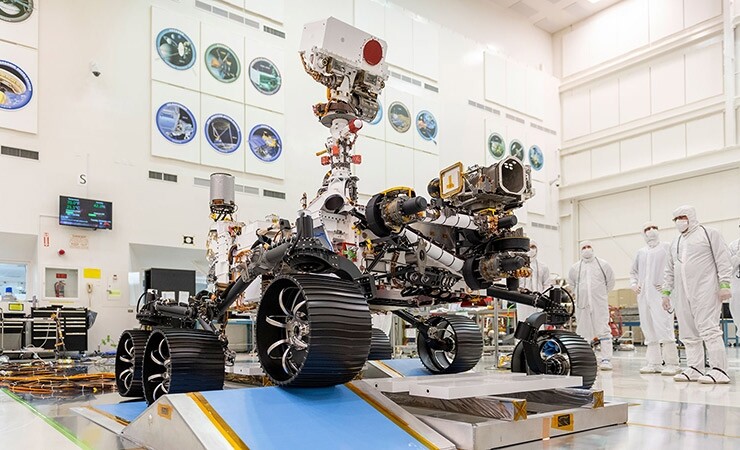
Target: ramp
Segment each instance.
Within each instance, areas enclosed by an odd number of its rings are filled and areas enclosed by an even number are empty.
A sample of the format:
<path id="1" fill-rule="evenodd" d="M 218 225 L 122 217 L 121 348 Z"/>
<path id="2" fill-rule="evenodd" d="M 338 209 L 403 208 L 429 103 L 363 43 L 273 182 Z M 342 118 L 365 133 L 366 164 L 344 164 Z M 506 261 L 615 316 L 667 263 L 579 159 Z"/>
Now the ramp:
<path id="1" fill-rule="evenodd" d="M 342 386 L 313 389 L 291 389 L 275 387 L 253 388 L 166 395 L 147 408 L 142 409 L 141 402 L 101 406 L 94 408 L 76 408 L 75 411 L 109 429 L 119 432 L 127 438 L 150 448 L 163 450 L 189 448 L 223 449 L 324 448 L 349 449 L 455 449 L 454 444 L 363 381 L 356 381 Z"/>
<path id="2" fill-rule="evenodd" d="M 192 448 L 225 449 L 321 448 L 326 449 L 461 449 L 480 450 L 503 447 L 567 434 L 626 423 L 628 404 L 604 401 L 603 391 L 568 388 L 582 385 L 581 377 L 503 373 L 467 373 L 451 375 L 403 376 L 419 373 L 418 360 L 398 360 L 402 362 L 375 361 L 383 370 L 385 378 L 357 380 L 340 386 L 311 389 L 265 387 L 166 395 L 147 408 L 143 401 L 74 409 L 78 413 L 142 446 L 156 450 Z"/>

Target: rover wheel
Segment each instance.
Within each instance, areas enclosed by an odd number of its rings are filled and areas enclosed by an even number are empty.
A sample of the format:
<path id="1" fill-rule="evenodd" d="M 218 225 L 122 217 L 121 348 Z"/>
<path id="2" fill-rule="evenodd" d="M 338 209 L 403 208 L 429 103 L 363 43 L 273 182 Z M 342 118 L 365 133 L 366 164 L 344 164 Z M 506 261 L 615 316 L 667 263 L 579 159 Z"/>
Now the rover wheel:
<path id="1" fill-rule="evenodd" d="M 256 329 L 258 354 L 263 370 L 275 385 L 302 387 L 332 386 L 350 381 L 359 373 L 367 359 L 371 342 L 371 322 L 369 309 L 365 297 L 356 283 L 330 276 L 311 274 L 297 274 L 277 276 L 264 292 L 257 314 Z"/>
<path id="2" fill-rule="evenodd" d="M 590 388 L 596 379 L 597 369 L 597 364 L 595 355 L 589 344 L 577 334 L 566 331 L 557 330 L 553 331 L 540 331 L 537 341 L 540 351 L 540 355 L 547 365 L 547 374 L 581 376 L 583 381 L 582 388 Z M 519 342 L 516 346 L 512 355 L 511 367 L 512 372 L 535 373 L 528 367 L 524 351 L 523 343 Z"/>
<path id="3" fill-rule="evenodd" d="M 225 363 L 223 347 L 215 334 L 204 330 L 180 329 L 158 329 L 152 332 L 146 344 L 143 361 L 143 390 L 147 403 L 151 404 L 158 398 L 165 394 L 212 390 L 219 390 L 223 388 Z"/>
<path id="4" fill-rule="evenodd" d="M 390 342 L 389 336 L 387 335 L 381 330 L 377 328 L 372 328 L 372 337 L 369 355 L 368 356 L 368 360 L 377 360 L 392 359 L 393 348 Z"/>
<path id="5" fill-rule="evenodd" d="M 426 322 L 429 326 L 429 340 L 424 339 L 421 333 L 417 332 L 417 348 L 422 364 L 433 373 L 443 373 L 447 374 L 463 372 L 472 369 L 478 362 L 482 356 L 483 342 L 480 329 L 474 320 L 462 316 L 451 315 L 447 316 L 432 316 Z"/>
<path id="6" fill-rule="evenodd" d="M 150 331 L 133 329 L 124 331 L 121 336 L 117 348 L 115 366 L 115 376 L 117 389 L 120 395 L 124 397 L 143 397 L 142 378 L 142 369 L 144 350 Z"/>

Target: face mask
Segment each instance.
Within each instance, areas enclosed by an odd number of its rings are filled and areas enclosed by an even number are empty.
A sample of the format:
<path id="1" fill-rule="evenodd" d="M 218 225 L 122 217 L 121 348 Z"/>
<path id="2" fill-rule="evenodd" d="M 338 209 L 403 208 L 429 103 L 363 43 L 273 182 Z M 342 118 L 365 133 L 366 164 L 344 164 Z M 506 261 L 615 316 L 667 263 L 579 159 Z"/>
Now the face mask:
<path id="1" fill-rule="evenodd" d="M 675 225 L 678 231 L 681 233 L 685 232 L 688 228 L 688 220 L 681 219 L 675 221 Z"/>
<path id="2" fill-rule="evenodd" d="M 591 248 L 587 249 L 583 249 L 581 250 L 581 254 L 582 258 L 586 259 L 590 259 L 593 257 L 594 253 L 593 249 Z"/>
<path id="3" fill-rule="evenodd" d="M 530 248 L 529 253 L 528 251 L 528 256 L 531 258 L 535 258 L 537 255 L 537 248 Z"/>
<path id="4" fill-rule="evenodd" d="M 652 229 L 651 229 L 646 232 L 645 233 L 647 239 L 650 240 L 656 240 L 659 238 L 659 234 L 658 230 Z"/>

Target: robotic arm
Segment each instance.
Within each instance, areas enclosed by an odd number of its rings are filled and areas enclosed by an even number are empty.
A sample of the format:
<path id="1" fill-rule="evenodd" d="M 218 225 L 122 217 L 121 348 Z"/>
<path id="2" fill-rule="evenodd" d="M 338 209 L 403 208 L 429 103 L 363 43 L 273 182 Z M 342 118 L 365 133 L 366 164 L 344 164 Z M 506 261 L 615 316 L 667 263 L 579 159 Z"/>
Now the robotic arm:
<path id="1" fill-rule="evenodd" d="M 459 163 L 442 171 L 439 177 L 429 182 L 428 191 L 432 199 L 428 202 L 408 188 L 395 188 L 372 196 L 365 209 L 364 227 L 373 234 L 378 242 L 395 242 L 397 247 L 405 244 L 413 248 L 414 256 L 405 258 L 421 269 L 431 266 L 438 267 L 464 280 L 467 287 L 474 290 L 485 289 L 500 279 L 525 277 L 530 275 L 528 251 L 530 242 L 521 229 L 514 230 L 518 220 L 512 211 L 533 195 L 529 168 L 524 166 L 516 158 L 511 157 L 488 167 L 474 166 L 465 171 Z"/>

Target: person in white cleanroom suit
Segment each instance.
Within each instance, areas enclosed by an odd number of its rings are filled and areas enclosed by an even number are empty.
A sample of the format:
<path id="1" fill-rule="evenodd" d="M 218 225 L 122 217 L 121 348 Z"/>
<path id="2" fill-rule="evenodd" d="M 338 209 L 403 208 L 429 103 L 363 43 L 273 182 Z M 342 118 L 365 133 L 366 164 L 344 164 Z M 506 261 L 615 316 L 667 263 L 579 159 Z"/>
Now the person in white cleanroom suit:
<path id="1" fill-rule="evenodd" d="M 730 283 L 732 272 L 730 254 L 727 246 L 718 230 L 702 226 L 697 219 L 695 208 L 691 206 L 682 206 L 673 211 L 673 220 L 680 234 L 671 244 L 670 253 L 666 266 L 663 290 L 663 306 L 668 312 L 675 306 L 679 327 L 679 338 L 685 345 L 688 368 L 673 378 L 677 381 L 697 381 L 708 384 L 723 384 L 731 382 L 727 372 L 728 363 L 720 323 L 721 302 L 731 299 Z M 711 368 L 704 374 L 704 353 L 702 345 L 706 346 L 706 356 Z"/>
<path id="2" fill-rule="evenodd" d="M 580 247 L 581 259 L 573 265 L 569 271 L 568 278 L 569 284 L 573 287 L 576 298 L 576 313 L 577 327 L 576 332 L 589 343 L 595 336 L 600 340 L 601 350 L 601 362 L 599 368 L 603 370 L 612 370 L 611 360 L 613 352 L 612 338 L 609 323 L 608 294 L 613 288 L 615 284 L 615 276 L 612 268 L 605 260 L 595 257 L 591 242 L 585 240 Z"/>
<path id="3" fill-rule="evenodd" d="M 736 335 L 740 338 L 740 239 L 737 239 L 730 243 L 729 248 L 731 256 L 732 273 L 731 288 L 732 297 L 730 301 L 730 309 L 736 329 Z"/>
<path id="4" fill-rule="evenodd" d="M 549 288 L 552 283 L 549 269 L 546 264 L 538 260 L 538 249 L 535 241 L 530 241 L 530 249 L 529 253 L 530 261 L 530 266 L 533 274 L 529 277 L 520 279 L 521 282 L 520 287 L 535 292 L 542 292 Z M 529 316 L 539 309 L 528 305 L 516 304 L 517 320 L 522 321 L 526 320 Z"/>
<path id="5" fill-rule="evenodd" d="M 651 222 L 643 224 L 643 235 L 647 245 L 639 250 L 633 264 L 630 274 L 631 289 L 637 294 L 637 300 L 640 319 L 640 327 L 645 337 L 645 344 L 647 345 L 646 364 L 639 372 L 644 374 L 657 373 L 667 376 L 674 376 L 680 371 L 678 352 L 675 340 L 674 329 L 674 315 L 662 309 L 661 293 L 666 261 L 669 256 L 670 244 L 659 240 L 658 226 Z"/>

